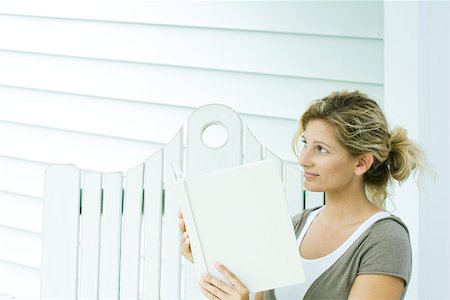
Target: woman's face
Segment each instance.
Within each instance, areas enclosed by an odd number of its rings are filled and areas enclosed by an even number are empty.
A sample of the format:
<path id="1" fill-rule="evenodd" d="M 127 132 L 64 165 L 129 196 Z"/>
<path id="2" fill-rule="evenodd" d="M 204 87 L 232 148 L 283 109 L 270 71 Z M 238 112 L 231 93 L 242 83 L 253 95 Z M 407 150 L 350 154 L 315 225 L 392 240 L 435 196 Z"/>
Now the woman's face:
<path id="1" fill-rule="evenodd" d="M 331 124 L 323 120 L 318 119 L 309 121 L 301 138 L 303 143 L 299 160 L 304 172 L 304 188 L 313 192 L 328 192 L 345 190 L 356 177 L 354 173 L 355 168 L 358 162 L 356 158 L 351 157 L 347 150 L 337 141 L 334 128 Z"/>

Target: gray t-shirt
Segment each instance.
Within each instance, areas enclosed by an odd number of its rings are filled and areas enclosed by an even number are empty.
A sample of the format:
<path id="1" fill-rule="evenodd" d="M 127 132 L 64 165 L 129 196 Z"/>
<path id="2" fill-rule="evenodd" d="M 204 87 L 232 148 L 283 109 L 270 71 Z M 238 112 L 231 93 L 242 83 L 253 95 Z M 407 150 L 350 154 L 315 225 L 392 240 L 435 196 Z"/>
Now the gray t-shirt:
<path id="1" fill-rule="evenodd" d="M 412 260 L 411 248 L 408 229 L 404 223 L 396 216 L 392 216 L 382 219 L 376 222 L 364 232 L 340 258 L 314 282 L 306 293 L 304 299 L 347 299 L 356 276 L 362 274 L 379 274 L 395 276 L 404 280 L 405 286 L 402 297 L 404 297 L 411 274 Z M 318 208 L 308 209 L 292 218 L 295 232 L 298 236 L 310 212 Z M 273 290 L 264 292 L 264 300 L 272 300 L 276 298 Z"/>

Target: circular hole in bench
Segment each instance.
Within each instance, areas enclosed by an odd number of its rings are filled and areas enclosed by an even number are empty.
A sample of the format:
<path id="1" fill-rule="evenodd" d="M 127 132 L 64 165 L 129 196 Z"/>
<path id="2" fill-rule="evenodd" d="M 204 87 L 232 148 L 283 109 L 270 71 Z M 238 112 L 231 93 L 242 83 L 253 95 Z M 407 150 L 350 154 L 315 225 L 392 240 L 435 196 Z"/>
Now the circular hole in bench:
<path id="1" fill-rule="evenodd" d="M 218 122 L 214 122 L 208 124 L 204 127 L 201 135 L 201 139 L 204 145 L 209 148 L 213 149 L 217 149 L 223 147 L 227 143 L 228 139 L 228 131 L 224 124 Z"/>

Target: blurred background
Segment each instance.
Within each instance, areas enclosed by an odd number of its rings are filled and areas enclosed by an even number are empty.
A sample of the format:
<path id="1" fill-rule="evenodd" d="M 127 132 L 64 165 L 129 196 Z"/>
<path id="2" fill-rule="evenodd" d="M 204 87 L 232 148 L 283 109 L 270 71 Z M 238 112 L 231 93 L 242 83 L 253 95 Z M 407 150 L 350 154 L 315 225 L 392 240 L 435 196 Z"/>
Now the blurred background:
<path id="1" fill-rule="evenodd" d="M 102 171 L 125 171 L 142 162 L 171 139 L 193 110 L 208 103 L 222 103 L 237 111 L 258 140 L 278 156 L 294 164 L 296 160 L 290 148 L 290 140 L 297 127 L 297 120 L 307 104 L 336 90 L 357 90 L 367 93 L 383 107 L 391 125 L 405 126 L 412 138 L 423 147 L 437 174 L 436 179 L 423 181 L 420 190 L 412 179 L 395 189 L 395 201 L 387 206 L 410 227 L 414 258 L 413 274 L 406 299 L 449 299 L 450 241 L 449 170 L 449 101 L 450 6 L 448 1 L 281 1 L 220 2 L 166 1 L 70 3 L 17 0 L 0 0 L 0 295 L 38 296 L 40 277 L 43 177 L 48 164 L 61 163 L 75 164 L 81 168 Z"/>

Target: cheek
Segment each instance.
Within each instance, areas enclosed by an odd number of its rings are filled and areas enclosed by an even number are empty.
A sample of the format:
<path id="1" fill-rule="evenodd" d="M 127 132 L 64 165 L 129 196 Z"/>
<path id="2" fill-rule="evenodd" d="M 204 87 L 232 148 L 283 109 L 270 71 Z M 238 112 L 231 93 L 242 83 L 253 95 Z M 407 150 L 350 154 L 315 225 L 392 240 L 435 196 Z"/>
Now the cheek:
<path id="1" fill-rule="evenodd" d="M 353 175 L 353 171 L 349 162 L 343 161 L 332 161 L 324 166 L 324 170 L 323 175 L 322 177 L 323 181 L 340 183 L 347 182 Z"/>

